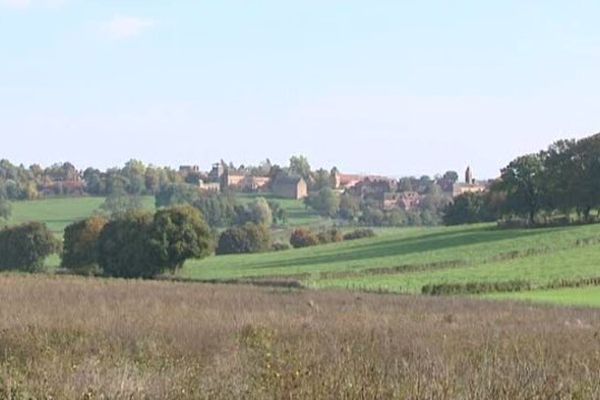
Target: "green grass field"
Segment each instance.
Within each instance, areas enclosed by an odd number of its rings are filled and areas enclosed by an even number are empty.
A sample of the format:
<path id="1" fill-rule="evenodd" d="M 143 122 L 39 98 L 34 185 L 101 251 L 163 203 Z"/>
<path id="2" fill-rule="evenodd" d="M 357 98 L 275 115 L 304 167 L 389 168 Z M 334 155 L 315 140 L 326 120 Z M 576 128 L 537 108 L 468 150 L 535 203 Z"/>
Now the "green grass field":
<path id="1" fill-rule="evenodd" d="M 424 284 L 500 282 L 524 280 L 540 287 L 558 280 L 600 277 L 600 225 L 529 230 L 500 230 L 491 225 L 478 225 L 466 227 L 415 228 L 380 230 L 378 237 L 374 238 L 282 252 L 249 255 L 212 257 L 199 261 L 189 261 L 181 274 L 187 278 L 202 279 L 265 278 L 284 277 L 297 279 L 314 288 L 333 288 L 363 290 L 380 290 L 398 293 L 419 293 Z M 583 303 L 591 292 L 583 291 Z M 589 305 L 595 301 L 592 295 Z"/>
<path id="2" fill-rule="evenodd" d="M 70 198 L 55 198 L 33 201 L 21 201 L 12 203 L 12 215 L 9 224 L 17 224 L 32 221 L 38 221 L 46 223 L 51 230 L 58 234 L 62 234 L 66 226 L 75 221 L 91 216 L 101 205 L 105 199 L 101 197 L 74 197 Z M 154 206 L 154 197 L 148 196 L 143 198 L 143 203 L 146 208 L 152 209 Z"/>

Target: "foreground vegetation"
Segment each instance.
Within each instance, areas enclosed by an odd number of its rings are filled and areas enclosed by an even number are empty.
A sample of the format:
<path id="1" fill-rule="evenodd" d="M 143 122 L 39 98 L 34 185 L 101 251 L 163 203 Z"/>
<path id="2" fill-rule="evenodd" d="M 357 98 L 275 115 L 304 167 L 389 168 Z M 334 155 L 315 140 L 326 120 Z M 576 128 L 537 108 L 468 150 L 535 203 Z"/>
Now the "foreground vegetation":
<path id="1" fill-rule="evenodd" d="M 140 281 L 108 280 L 61 277 L 0 275 L 0 301 L 11 306 L 0 308 L 0 398 L 139 399 L 260 398 L 438 398 L 442 399 L 593 398 L 600 397 L 600 354 L 595 350 L 599 345 L 600 315 L 599 311 L 525 307 L 517 304 L 406 296 L 391 296 L 321 291 L 278 291 L 248 287 Z"/>

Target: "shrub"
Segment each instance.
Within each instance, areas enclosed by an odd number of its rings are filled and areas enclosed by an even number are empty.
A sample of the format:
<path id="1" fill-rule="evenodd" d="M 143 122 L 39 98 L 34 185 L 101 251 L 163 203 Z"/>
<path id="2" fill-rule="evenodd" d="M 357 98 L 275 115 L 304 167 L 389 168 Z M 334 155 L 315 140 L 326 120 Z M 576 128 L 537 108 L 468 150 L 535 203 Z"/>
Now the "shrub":
<path id="1" fill-rule="evenodd" d="M 320 245 L 321 244 L 325 244 L 329 243 L 340 242 L 343 240 L 343 236 L 339 230 L 335 228 L 332 228 L 318 233 L 317 236 Z"/>
<path id="2" fill-rule="evenodd" d="M 366 228 L 362 229 L 357 229 L 351 232 L 346 233 L 343 237 L 343 240 L 347 241 L 348 240 L 355 240 L 365 238 L 375 237 L 376 235 L 374 231 L 371 229 Z"/>
<path id="3" fill-rule="evenodd" d="M 277 242 L 272 245 L 272 250 L 275 251 L 285 251 L 290 249 L 291 248 L 290 244 L 281 242 Z"/>
<path id="4" fill-rule="evenodd" d="M 29 272 L 35 272 L 43 269 L 44 261 L 46 257 L 60 251 L 61 244 L 59 240 L 55 238 L 52 232 L 48 229 L 46 225 L 38 222 L 32 222 L 7 228 L 0 230 L 0 270 L 17 270 Z"/>
<path id="5" fill-rule="evenodd" d="M 449 283 L 437 284 L 428 284 L 423 286 L 421 292 L 428 295 L 449 295 L 472 294 L 478 294 L 494 292 L 512 292 L 532 289 L 532 285 L 529 281 L 514 280 L 512 281 L 486 282 Z"/>
<path id="6" fill-rule="evenodd" d="M 319 238 L 312 231 L 305 229 L 300 228 L 293 231 L 290 238 L 290 244 L 295 248 L 299 248 L 313 246 L 319 244 Z"/>
<path id="7" fill-rule="evenodd" d="M 262 224 L 247 223 L 240 227 L 235 227 L 227 229 L 220 235 L 216 252 L 217 255 L 250 253 L 254 253 L 268 251 L 271 247 L 271 237 L 269 229 Z"/>
<path id="8" fill-rule="evenodd" d="M 76 273 L 89 275 L 99 273 L 98 258 L 98 242 L 101 232 L 108 220 L 100 216 L 96 216 L 85 220 L 74 223 L 66 227 L 64 235 L 64 240 L 61 266 Z"/>

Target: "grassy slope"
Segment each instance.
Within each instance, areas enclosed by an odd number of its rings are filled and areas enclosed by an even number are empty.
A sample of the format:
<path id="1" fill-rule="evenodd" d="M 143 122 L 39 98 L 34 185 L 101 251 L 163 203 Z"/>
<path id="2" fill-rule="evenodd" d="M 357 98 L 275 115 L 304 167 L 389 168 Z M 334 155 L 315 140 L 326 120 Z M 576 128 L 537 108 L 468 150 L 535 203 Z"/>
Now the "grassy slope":
<path id="1" fill-rule="evenodd" d="M 104 198 L 98 197 L 74 197 L 70 198 L 54 198 L 35 201 L 22 201 L 12 203 L 12 216 L 8 224 L 16 224 L 31 221 L 40 221 L 46 223 L 51 230 L 58 234 L 62 233 L 66 226 L 75 221 L 88 217 L 94 213 L 100 206 L 104 202 Z M 143 202 L 145 207 L 150 208 L 154 207 L 154 197 L 144 197 Z"/>
<path id="2" fill-rule="evenodd" d="M 185 276 L 200 279 L 220 279 L 246 277 L 290 276 L 301 279 L 313 286 L 321 288 L 333 287 L 337 288 L 382 289 L 403 293 L 418 293 L 423 285 L 430 283 L 459 282 L 505 281 L 520 279 L 542 284 L 564 278 L 569 279 L 600 276 L 600 225 L 532 230 L 496 230 L 490 224 L 466 227 L 389 230 L 375 238 L 283 252 L 237 256 L 212 257 L 201 261 L 189 262 L 183 272 Z M 374 268 L 378 271 L 367 271 Z"/>

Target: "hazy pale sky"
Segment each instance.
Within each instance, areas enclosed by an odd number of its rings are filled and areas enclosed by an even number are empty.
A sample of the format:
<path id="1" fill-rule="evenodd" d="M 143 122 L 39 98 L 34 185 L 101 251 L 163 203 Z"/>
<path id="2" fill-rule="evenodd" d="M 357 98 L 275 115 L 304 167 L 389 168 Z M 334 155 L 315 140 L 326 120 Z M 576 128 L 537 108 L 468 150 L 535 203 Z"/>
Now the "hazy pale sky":
<path id="1" fill-rule="evenodd" d="M 267 157 L 284 165 L 291 154 L 305 154 L 314 166 L 337 166 L 344 171 L 404 175 L 442 172 L 448 169 L 462 170 L 470 163 L 477 177 L 492 177 L 516 155 L 539 150 L 558 138 L 584 136 L 600 131 L 600 1 L 505 0 L 501 1 L 297 0 L 225 0 L 0 0 L 0 157 L 24 164 L 70 161 L 79 166 L 114 166 L 133 158 L 160 165 L 198 164 L 205 169 L 221 158 L 239 163 L 256 163 Z"/>

